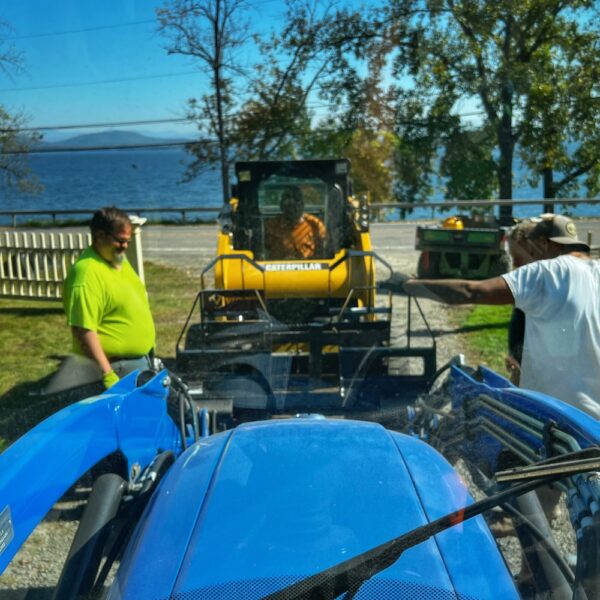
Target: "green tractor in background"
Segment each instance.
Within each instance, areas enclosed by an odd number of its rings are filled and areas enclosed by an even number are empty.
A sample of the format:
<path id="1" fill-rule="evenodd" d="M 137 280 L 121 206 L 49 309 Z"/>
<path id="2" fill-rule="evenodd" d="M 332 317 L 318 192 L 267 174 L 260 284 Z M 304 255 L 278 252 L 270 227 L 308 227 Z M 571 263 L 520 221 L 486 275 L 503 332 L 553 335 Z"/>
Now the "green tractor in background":
<path id="1" fill-rule="evenodd" d="M 451 278 L 484 279 L 497 276 L 511 269 L 511 261 L 508 249 L 507 234 L 508 228 L 500 225 L 496 217 L 484 215 L 469 216 L 457 215 L 445 219 L 441 224 L 430 226 L 418 226 L 416 230 L 415 248 L 421 252 L 418 262 L 417 273 L 419 278 Z"/>

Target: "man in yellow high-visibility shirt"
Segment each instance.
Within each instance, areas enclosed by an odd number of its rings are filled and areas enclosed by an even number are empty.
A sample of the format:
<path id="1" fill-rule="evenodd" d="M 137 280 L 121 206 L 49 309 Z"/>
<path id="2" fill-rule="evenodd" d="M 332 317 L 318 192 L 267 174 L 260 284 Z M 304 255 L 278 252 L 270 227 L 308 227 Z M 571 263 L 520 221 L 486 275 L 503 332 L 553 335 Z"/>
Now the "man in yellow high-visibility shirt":
<path id="1" fill-rule="evenodd" d="M 92 243 L 81 255 L 69 271 L 63 287 L 63 302 L 68 324 L 72 330 L 74 359 L 65 363 L 45 390 L 50 393 L 100 381 L 107 390 L 126 374 L 136 369 L 146 369 L 152 366 L 151 356 L 155 342 L 155 329 L 149 305 L 146 289 L 125 256 L 125 252 L 132 236 L 132 226 L 128 215 L 116 207 L 105 207 L 95 212 L 91 221 Z"/>

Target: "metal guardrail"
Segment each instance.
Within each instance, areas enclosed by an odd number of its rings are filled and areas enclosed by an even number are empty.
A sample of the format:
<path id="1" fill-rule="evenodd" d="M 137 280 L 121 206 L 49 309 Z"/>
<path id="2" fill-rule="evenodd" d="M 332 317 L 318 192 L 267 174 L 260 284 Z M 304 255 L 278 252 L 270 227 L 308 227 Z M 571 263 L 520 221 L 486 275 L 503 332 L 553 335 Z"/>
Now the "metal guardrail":
<path id="1" fill-rule="evenodd" d="M 435 218 L 435 210 L 448 210 L 459 209 L 468 211 L 475 208 L 488 207 L 545 205 L 552 204 L 560 206 L 575 206 L 581 204 L 587 204 L 591 205 L 600 204 L 600 198 L 561 198 L 549 199 L 537 198 L 535 199 L 498 200 L 485 199 L 467 200 L 457 200 L 421 203 L 396 202 L 392 203 L 373 203 L 369 205 L 372 218 L 378 220 L 382 211 L 389 210 L 403 210 L 426 209 L 431 210 L 431 218 Z M 0 217 L 9 217 L 14 228 L 18 225 L 18 220 L 30 219 L 36 215 L 55 223 L 67 217 L 91 217 L 95 209 L 77 209 L 55 210 L 41 209 L 39 210 L 8 210 L 0 211 Z M 164 206 L 151 208 L 143 207 L 126 207 L 127 213 L 142 216 L 148 216 L 160 214 L 174 214 L 179 216 L 182 222 L 186 222 L 188 215 L 196 213 L 217 215 L 222 207 L 191 206 L 183 207 Z"/>
<path id="2" fill-rule="evenodd" d="M 600 198 L 558 198 L 550 199 L 539 198 L 535 199 L 497 200 L 486 199 L 466 200 L 456 200 L 435 202 L 419 203 L 417 204 L 404 202 L 402 203 L 373 203 L 369 205 L 372 217 L 376 220 L 379 218 L 379 213 L 384 210 L 413 210 L 416 208 L 431 210 L 431 219 L 435 218 L 435 210 L 448 210 L 459 209 L 467 211 L 476 208 L 487 207 L 485 208 L 494 207 L 510 206 L 515 207 L 522 206 L 543 205 L 575 206 L 581 204 L 587 204 L 591 205 L 600 204 Z"/>
<path id="3" fill-rule="evenodd" d="M 52 223 L 56 223 L 69 217 L 81 217 L 90 218 L 96 209 L 63 209 L 51 210 L 45 209 L 35 210 L 18 210 L 0 211 L 0 217 L 10 217 L 13 227 L 18 227 L 18 218 L 31 220 L 34 216 L 41 216 L 44 220 L 49 219 Z M 125 208 L 128 214 L 137 216 L 157 214 L 169 214 L 171 213 L 180 215 L 182 221 L 186 222 L 186 216 L 190 213 L 210 213 L 216 216 L 222 207 L 172 207 L 161 207 L 149 208 L 141 207 Z"/>

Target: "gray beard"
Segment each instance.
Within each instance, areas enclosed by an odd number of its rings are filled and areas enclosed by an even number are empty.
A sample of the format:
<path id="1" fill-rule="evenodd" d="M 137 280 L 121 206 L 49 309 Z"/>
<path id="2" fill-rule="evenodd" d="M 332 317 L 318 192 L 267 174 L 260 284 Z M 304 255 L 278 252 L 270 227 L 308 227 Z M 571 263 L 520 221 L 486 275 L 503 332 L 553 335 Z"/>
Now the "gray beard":
<path id="1" fill-rule="evenodd" d="M 123 262 L 125 258 L 125 252 L 115 252 L 114 259 L 114 263 L 117 265 L 121 265 Z"/>

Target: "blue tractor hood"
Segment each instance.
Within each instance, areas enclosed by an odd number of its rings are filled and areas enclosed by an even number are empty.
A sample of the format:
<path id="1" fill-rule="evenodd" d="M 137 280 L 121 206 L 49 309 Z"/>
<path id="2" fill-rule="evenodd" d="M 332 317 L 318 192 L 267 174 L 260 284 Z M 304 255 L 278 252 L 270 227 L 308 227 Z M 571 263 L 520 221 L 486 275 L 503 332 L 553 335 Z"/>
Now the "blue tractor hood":
<path id="1" fill-rule="evenodd" d="M 414 438 L 391 432 L 374 423 L 311 417 L 250 423 L 202 440 L 183 453 L 159 486 L 130 542 L 109 597 L 123 599 L 259 598 L 361 553 L 472 502 L 465 487 L 452 467 L 433 449 Z M 439 599 L 518 598 L 514 584 L 485 522 L 479 517 L 457 525 L 406 551 L 395 564 L 363 584 L 355 598 L 434 598 Z"/>

